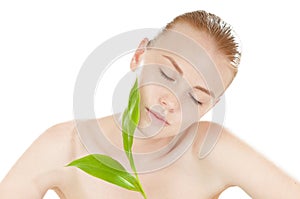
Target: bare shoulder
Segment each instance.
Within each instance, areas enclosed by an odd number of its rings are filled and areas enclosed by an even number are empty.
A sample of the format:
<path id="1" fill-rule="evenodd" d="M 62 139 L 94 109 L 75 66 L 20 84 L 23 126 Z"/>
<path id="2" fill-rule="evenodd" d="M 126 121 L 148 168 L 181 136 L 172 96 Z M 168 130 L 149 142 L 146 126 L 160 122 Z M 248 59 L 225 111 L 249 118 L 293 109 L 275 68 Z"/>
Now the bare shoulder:
<path id="1" fill-rule="evenodd" d="M 18 198 L 19 195 L 13 195 L 17 193 L 24 193 L 24 198 L 41 198 L 46 192 L 50 188 L 63 182 L 64 166 L 73 159 L 75 154 L 73 149 L 76 138 L 75 126 L 73 121 L 68 121 L 66 122 L 58 123 L 46 129 L 31 145 L 16 162 L 0 184 L 0 198 L 4 197 L 11 198 Z"/>
<path id="2" fill-rule="evenodd" d="M 82 144 L 78 134 L 77 126 L 76 125 L 76 121 L 72 120 L 68 121 L 67 121 L 56 124 L 47 129 L 37 140 L 44 140 L 49 143 L 47 150 L 53 150 L 53 146 L 57 147 L 56 148 L 56 152 L 60 155 L 55 158 L 59 160 L 61 160 L 56 163 L 61 162 L 58 166 L 66 165 L 66 164 L 75 159 L 86 154 L 87 152 L 85 148 Z M 88 119 L 86 122 L 82 122 L 79 124 L 84 125 L 88 126 L 89 124 Z M 56 154 L 55 151 L 54 154 Z"/>
<path id="3" fill-rule="evenodd" d="M 224 142 L 224 137 L 226 141 L 226 142 L 236 138 L 229 131 L 228 129 L 221 125 L 217 123 L 208 121 L 199 121 L 201 122 L 194 123 L 191 128 L 193 128 L 197 129 L 197 133 L 193 146 L 193 152 L 197 157 L 201 159 L 205 159 L 214 149 L 217 144 L 218 144 L 219 146 L 221 137 L 222 137 L 222 142 Z"/>
<path id="4" fill-rule="evenodd" d="M 237 175 L 241 167 L 245 167 L 244 163 L 248 162 L 252 165 L 251 161 L 253 161 L 254 156 L 263 158 L 263 156 L 256 151 L 244 141 L 235 135 L 227 128 L 220 124 L 214 122 L 206 121 L 202 121 L 198 123 L 198 135 L 194 145 L 194 150 L 198 158 L 205 161 L 209 163 L 214 172 L 218 174 L 222 179 L 227 186 L 234 186 L 239 183 L 235 180 L 235 175 Z"/>
<path id="5" fill-rule="evenodd" d="M 196 143 L 198 155 L 200 159 L 202 158 L 209 163 L 210 167 L 220 178 L 226 187 L 234 186 L 238 186 L 241 188 L 253 198 L 296 198 L 300 197 L 300 184 L 275 164 L 269 160 L 265 156 L 241 139 L 228 129 L 219 124 L 210 122 L 199 122 L 199 135 Z"/>
<path id="6" fill-rule="evenodd" d="M 78 141 L 77 140 L 76 128 L 75 124 L 76 123 L 72 120 L 63 122 L 54 125 L 45 130 L 33 143 L 31 147 L 37 149 L 41 149 L 37 151 L 42 151 L 47 153 L 49 158 L 53 159 L 51 160 L 56 160 L 53 164 L 54 167 L 59 167 L 66 164 L 64 163 L 76 155 L 74 149 Z"/>
<path id="7" fill-rule="evenodd" d="M 220 147 L 230 147 L 228 146 L 237 147 L 249 147 L 245 142 L 231 132 L 228 128 L 223 126 L 223 125 L 213 122 L 207 121 L 201 121 L 196 124 L 193 125 L 196 126 L 198 132 L 194 144 L 194 150 L 197 154 L 200 159 L 208 158 L 214 158 L 211 156 L 216 155 L 216 151 L 220 149 Z"/>

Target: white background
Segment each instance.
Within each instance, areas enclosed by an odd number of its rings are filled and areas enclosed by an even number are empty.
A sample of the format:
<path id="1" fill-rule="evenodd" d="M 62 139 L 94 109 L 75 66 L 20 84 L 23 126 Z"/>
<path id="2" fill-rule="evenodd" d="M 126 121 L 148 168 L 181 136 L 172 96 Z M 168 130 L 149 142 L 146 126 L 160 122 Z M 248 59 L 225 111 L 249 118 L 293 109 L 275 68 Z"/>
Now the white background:
<path id="1" fill-rule="evenodd" d="M 1 1 L 0 6 L 0 113 L 0 179 L 2 179 L 16 161 L 37 137 L 48 128 L 53 125 L 73 118 L 72 101 L 75 80 L 82 64 L 88 55 L 99 45 L 106 40 L 119 33 L 139 28 L 160 28 L 177 15 L 198 9 L 203 9 L 219 15 L 233 26 L 243 42 L 243 56 L 238 75 L 226 94 L 226 113 L 225 126 L 231 131 L 296 179 L 300 181 L 300 129 L 299 125 L 300 95 L 298 95 L 300 82 L 299 73 L 299 61 L 300 31 L 298 27 L 300 15 L 296 1 L 228 1 L 217 0 L 195 1 L 163 1 L 105 1 L 105 5 L 99 1 L 51 1 L 47 2 L 37 1 Z M 220 198 L 247 198 L 243 191 L 235 187 L 224 192 Z M 49 192 L 45 198 L 55 198 L 53 192 Z"/>

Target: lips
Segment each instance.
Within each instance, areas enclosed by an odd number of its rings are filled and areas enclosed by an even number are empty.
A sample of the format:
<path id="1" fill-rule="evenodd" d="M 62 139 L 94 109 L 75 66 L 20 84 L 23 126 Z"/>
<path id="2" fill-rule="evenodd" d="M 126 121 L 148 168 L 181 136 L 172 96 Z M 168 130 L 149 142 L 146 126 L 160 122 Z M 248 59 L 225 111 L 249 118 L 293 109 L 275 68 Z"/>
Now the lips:
<path id="1" fill-rule="evenodd" d="M 150 109 L 146 107 L 147 111 L 151 113 L 158 119 L 164 122 L 168 125 L 169 125 L 169 123 L 166 119 L 165 121 L 165 118 L 158 113 L 150 110 Z"/>

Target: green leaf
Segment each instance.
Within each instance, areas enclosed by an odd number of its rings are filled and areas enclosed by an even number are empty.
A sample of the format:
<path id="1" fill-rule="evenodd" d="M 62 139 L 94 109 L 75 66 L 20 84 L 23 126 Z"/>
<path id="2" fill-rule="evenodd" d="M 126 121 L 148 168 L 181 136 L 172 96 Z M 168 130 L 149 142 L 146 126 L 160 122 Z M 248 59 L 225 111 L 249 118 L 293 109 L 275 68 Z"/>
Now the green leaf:
<path id="1" fill-rule="evenodd" d="M 74 166 L 93 176 L 114 184 L 127 189 L 130 190 L 135 191 L 142 192 L 140 185 L 136 178 L 129 173 L 125 171 L 125 169 L 120 163 L 108 156 L 103 155 L 99 154 L 91 154 L 79 159 L 73 161 L 66 166 Z"/>
<path id="2" fill-rule="evenodd" d="M 134 85 L 130 92 L 127 108 L 124 111 L 122 118 L 122 128 L 123 146 L 129 161 L 131 167 L 135 174 L 135 177 L 128 173 L 125 169 L 120 163 L 108 156 L 99 154 L 92 154 L 79 159 L 73 161 L 66 166 L 74 166 L 93 176 L 132 191 L 137 191 L 141 193 L 145 199 L 147 199 L 146 195 L 139 180 L 132 155 L 133 135 L 137 126 L 139 122 L 140 112 L 139 108 L 140 98 L 140 94 L 138 88 L 138 82 L 137 77 Z"/>
<path id="3" fill-rule="evenodd" d="M 122 126 L 123 146 L 125 151 L 131 167 L 135 174 L 137 180 L 141 188 L 141 192 L 143 196 L 145 199 L 147 198 L 145 193 L 140 183 L 132 154 L 133 136 L 136 128 L 139 122 L 140 114 L 140 110 L 139 106 L 140 102 L 140 94 L 138 88 L 138 79 L 136 78 L 134 85 L 131 90 L 129 96 L 128 106 L 127 107 L 124 111 L 122 118 Z"/>
<path id="4" fill-rule="evenodd" d="M 130 163 L 131 167 L 136 174 L 136 169 L 134 163 L 132 155 L 133 135 L 138 124 L 140 115 L 139 107 L 140 101 L 140 94 L 138 88 L 138 79 L 136 78 L 134 85 L 131 90 L 129 96 L 129 100 L 127 108 L 124 111 L 122 118 L 122 126 L 123 146 Z"/>

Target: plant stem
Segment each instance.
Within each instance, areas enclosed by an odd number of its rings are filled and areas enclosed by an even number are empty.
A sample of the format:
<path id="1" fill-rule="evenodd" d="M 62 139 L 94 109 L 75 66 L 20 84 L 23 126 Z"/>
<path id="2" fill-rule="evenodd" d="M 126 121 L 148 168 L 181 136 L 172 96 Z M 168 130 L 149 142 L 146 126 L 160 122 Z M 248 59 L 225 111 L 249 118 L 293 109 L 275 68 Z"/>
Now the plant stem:
<path id="1" fill-rule="evenodd" d="M 140 182 L 139 178 L 136 172 L 135 171 L 135 175 L 138 183 L 141 189 L 141 194 L 143 195 L 144 199 L 147 199 L 147 197 Z"/>

